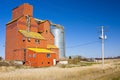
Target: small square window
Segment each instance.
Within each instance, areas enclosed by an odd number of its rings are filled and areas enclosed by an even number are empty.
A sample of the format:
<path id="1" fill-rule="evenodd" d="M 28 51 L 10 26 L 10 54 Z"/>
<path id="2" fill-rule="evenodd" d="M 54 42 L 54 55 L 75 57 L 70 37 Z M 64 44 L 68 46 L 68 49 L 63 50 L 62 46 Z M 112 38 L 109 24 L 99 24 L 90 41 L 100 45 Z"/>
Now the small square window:
<path id="1" fill-rule="evenodd" d="M 49 58 L 50 58 L 50 53 L 47 53 L 46 57 Z"/>
<path id="2" fill-rule="evenodd" d="M 48 32 L 48 30 L 46 30 L 46 35 Z"/>
<path id="3" fill-rule="evenodd" d="M 33 54 L 33 58 L 36 58 L 36 54 Z"/>
<path id="4" fill-rule="evenodd" d="M 26 39 L 29 41 L 27 42 L 30 42 L 30 38 Z"/>
<path id="5" fill-rule="evenodd" d="M 47 63 L 50 64 L 50 62 Z"/>
<path id="6" fill-rule="evenodd" d="M 44 62 L 41 63 L 44 64 Z"/>
<path id="7" fill-rule="evenodd" d="M 25 42 L 25 38 L 23 37 L 22 41 Z"/>
<path id="8" fill-rule="evenodd" d="M 32 58 L 32 55 L 31 54 L 27 55 L 30 57 L 28 58 Z"/>
<path id="9" fill-rule="evenodd" d="M 35 43 L 38 44 L 40 43 L 40 40 L 36 39 L 35 38 Z"/>

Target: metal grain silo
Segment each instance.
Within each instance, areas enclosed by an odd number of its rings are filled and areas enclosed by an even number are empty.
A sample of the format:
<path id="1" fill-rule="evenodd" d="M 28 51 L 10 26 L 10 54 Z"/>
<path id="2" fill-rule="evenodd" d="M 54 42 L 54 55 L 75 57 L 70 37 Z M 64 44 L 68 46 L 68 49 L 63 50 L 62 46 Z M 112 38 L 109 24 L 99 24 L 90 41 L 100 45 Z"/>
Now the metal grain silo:
<path id="1" fill-rule="evenodd" d="M 51 25 L 55 27 L 52 27 L 51 30 L 52 33 L 55 37 L 55 44 L 59 49 L 59 57 L 60 59 L 65 58 L 65 45 L 64 32 L 64 28 L 62 26 L 54 24 Z"/>

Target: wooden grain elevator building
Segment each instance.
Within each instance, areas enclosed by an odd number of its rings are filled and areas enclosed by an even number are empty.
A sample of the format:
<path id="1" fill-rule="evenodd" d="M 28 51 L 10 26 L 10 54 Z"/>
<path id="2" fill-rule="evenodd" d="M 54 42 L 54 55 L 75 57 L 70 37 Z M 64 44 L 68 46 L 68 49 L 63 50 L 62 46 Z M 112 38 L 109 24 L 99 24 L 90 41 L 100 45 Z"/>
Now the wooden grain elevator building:
<path id="1" fill-rule="evenodd" d="M 50 22 L 47 20 L 40 20 L 33 17 L 33 9 L 32 5 L 26 3 L 17 7 L 12 10 L 12 20 L 6 24 L 6 35 L 5 56 L 5 60 L 10 61 L 20 61 L 24 63 L 25 65 L 39 67 L 46 66 L 50 66 L 55 65 L 58 60 L 59 62 L 59 48 L 57 48 L 54 44 L 54 35 L 51 33 L 50 28 Z"/>

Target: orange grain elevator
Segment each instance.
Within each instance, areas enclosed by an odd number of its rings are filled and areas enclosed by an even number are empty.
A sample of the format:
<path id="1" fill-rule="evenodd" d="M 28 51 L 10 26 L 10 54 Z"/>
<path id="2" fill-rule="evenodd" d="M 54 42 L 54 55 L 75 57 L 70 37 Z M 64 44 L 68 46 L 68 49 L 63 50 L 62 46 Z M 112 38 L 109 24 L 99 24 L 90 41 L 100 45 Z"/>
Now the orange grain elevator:
<path id="1" fill-rule="evenodd" d="M 12 20 L 6 24 L 6 36 L 5 53 L 5 60 L 10 61 L 19 61 L 23 62 L 24 65 L 32 66 L 36 67 L 51 66 L 55 65 L 59 60 L 59 48 L 56 47 L 54 43 L 54 35 L 51 33 L 50 28 L 50 22 L 47 20 L 40 20 L 33 17 L 33 9 L 32 5 L 26 3 L 17 7 L 12 10 Z"/>

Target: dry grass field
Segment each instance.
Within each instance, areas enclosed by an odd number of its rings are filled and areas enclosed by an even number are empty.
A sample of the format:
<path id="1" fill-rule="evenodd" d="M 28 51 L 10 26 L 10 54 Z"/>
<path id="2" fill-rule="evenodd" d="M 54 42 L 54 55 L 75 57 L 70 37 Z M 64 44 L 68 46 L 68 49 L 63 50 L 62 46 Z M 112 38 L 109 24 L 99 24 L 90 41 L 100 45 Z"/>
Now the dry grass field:
<path id="1" fill-rule="evenodd" d="M 102 65 L 100 64 L 95 64 L 88 66 L 78 66 L 70 67 L 66 68 L 65 66 L 64 68 L 57 66 L 52 67 L 38 68 L 29 68 L 23 69 L 25 68 L 17 69 L 13 67 L 0 67 L 0 80 L 120 80 L 120 59 L 116 59 L 114 60 L 106 60 L 105 63 L 104 70 L 102 69 Z"/>

